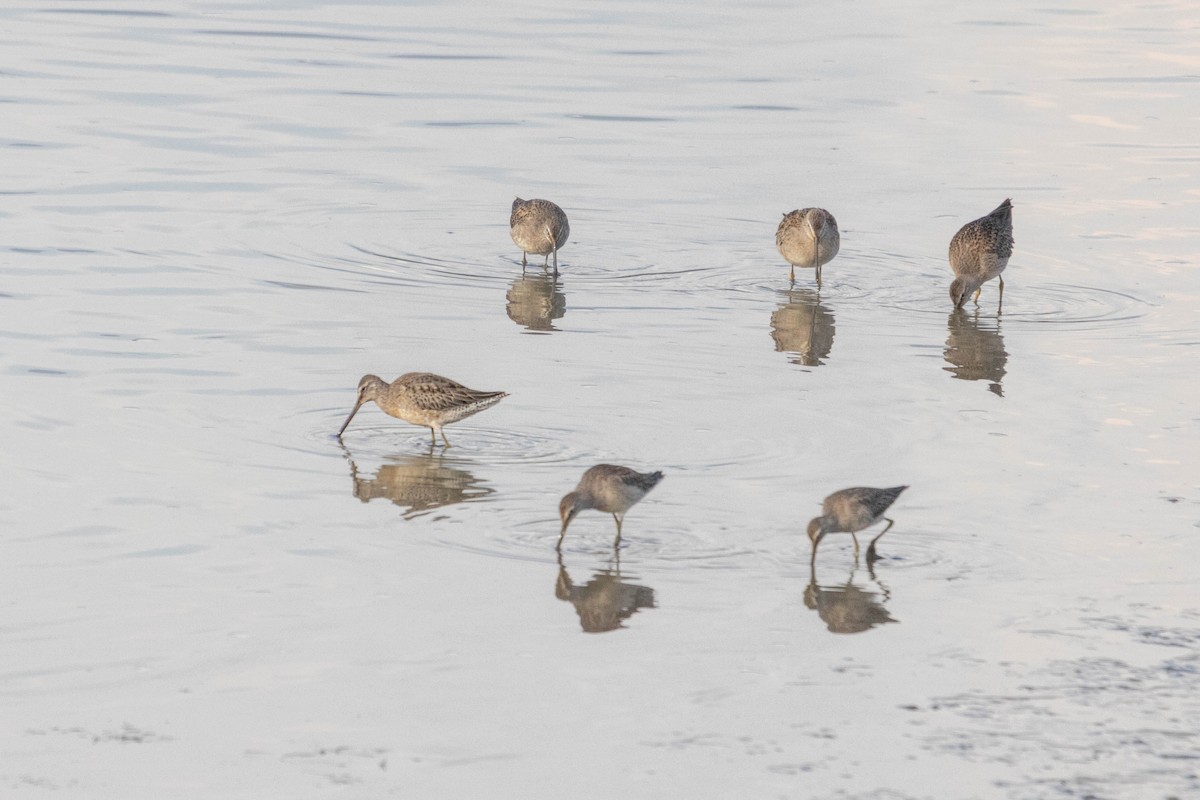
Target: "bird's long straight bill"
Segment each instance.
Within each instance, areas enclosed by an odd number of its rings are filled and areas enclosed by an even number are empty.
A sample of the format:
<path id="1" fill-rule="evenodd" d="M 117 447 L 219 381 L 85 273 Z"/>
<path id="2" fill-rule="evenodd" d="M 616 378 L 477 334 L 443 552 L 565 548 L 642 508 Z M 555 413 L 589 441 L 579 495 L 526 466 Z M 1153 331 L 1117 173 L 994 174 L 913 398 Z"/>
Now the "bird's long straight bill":
<path id="1" fill-rule="evenodd" d="M 573 509 L 564 520 L 560 532 L 557 547 L 560 548 L 568 528 L 570 524 L 577 512 Z"/>
<path id="2" fill-rule="evenodd" d="M 363 404 L 362 402 L 358 402 L 353 409 L 338 432 L 337 437 L 340 438 L 356 414 Z"/>

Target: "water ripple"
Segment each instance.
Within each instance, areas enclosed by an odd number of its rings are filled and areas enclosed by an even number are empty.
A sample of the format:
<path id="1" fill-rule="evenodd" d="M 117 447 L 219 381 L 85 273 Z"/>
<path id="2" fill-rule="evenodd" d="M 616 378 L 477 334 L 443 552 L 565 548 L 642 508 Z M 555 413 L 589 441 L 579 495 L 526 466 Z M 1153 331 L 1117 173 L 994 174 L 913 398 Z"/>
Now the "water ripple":
<path id="1" fill-rule="evenodd" d="M 569 462 L 578 455 L 566 445 L 567 437 L 546 431 L 512 430 L 467 424 L 447 427 L 446 432 L 452 443 L 447 455 L 462 459 L 468 459 L 477 466 L 510 465 L 559 464 Z M 359 458 L 386 458 L 402 451 L 414 454 L 427 454 L 431 451 L 429 430 L 385 417 L 375 422 L 360 422 L 356 416 L 354 424 L 344 435 L 343 441 Z M 310 429 L 304 439 L 305 445 L 298 449 L 315 454 L 327 454 L 340 443 L 335 434 L 346 412 L 340 409 L 334 418 L 332 409 L 325 409 L 321 414 L 324 424 Z M 443 452 L 440 437 L 435 452 Z"/>
<path id="2" fill-rule="evenodd" d="M 1070 284 L 1048 283 L 1024 283 L 1015 278 L 1006 283 L 1005 301 L 999 317 L 1008 332 L 1014 332 L 1014 326 L 1037 325 L 1042 331 L 1056 326 L 1075 331 L 1103 330 L 1127 326 L 1145 317 L 1154 305 L 1136 296 L 1119 290 Z M 950 310 L 949 300 L 938 296 L 937 302 L 924 298 L 889 297 L 885 294 L 877 299 L 880 305 L 918 313 L 945 314 Z M 997 309 L 998 285 L 995 281 L 986 283 L 979 304 L 980 313 L 995 316 Z M 974 310 L 974 304 L 968 301 L 966 308 Z"/>

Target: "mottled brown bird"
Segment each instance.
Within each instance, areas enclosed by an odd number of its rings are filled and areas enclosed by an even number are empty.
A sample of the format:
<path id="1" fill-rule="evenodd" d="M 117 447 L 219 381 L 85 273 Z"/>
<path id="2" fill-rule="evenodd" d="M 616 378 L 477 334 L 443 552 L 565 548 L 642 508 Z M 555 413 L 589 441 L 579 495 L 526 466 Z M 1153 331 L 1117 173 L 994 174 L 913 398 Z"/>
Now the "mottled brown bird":
<path id="1" fill-rule="evenodd" d="M 948 290 L 955 308 L 962 307 L 968 295 L 975 293 L 974 301 L 978 302 L 983 283 L 994 278 L 999 278 L 999 304 L 1002 305 L 1004 283 L 1001 274 L 1006 267 L 1013 249 L 1012 203 L 1010 199 L 1005 199 L 1000 205 L 986 216 L 966 224 L 953 236 L 949 249 L 949 260 L 956 277 Z"/>
<path id="2" fill-rule="evenodd" d="M 493 405 L 507 396 L 507 392 L 473 390 L 445 377 L 430 373 L 413 372 L 402 375 L 389 384 L 377 376 L 370 374 L 363 376 L 359 383 L 356 404 L 337 434 L 340 438 L 360 408 L 368 401 L 373 401 L 386 413 L 412 424 L 429 427 L 431 431 L 431 446 L 436 446 L 436 436 L 440 432 L 446 447 L 450 446 L 442 427 L 473 415 Z"/>
<path id="3" fill-rule="evenodd" d="M 566 214 L 556 203 L 542 199 L 524 200 L 518 197 L 513 201 L 510 219 L 510 232 L 513 242 L 523 250 L 522 267 L 526 266 L 526 256 L 530 253 L 547 256 L 543 267 L 548 265 L 550 254 L 554 257 L 554 274 L 558 274 L 557 251 L 567 243 L 570 230 Z"/>
<path id="4" fill-rule="evenodd" d="M 824 209 L 815 207 L 795 210 L 784 214 L 776 232 L 776 242 L 778 250 L 791 266 L 791 283 L 795 283 L 795 267 L 815 268 L 818 288 L 821 284 L 821 267 L 836 256 L 840 247 L 840 234 L 835 217 Z"/>

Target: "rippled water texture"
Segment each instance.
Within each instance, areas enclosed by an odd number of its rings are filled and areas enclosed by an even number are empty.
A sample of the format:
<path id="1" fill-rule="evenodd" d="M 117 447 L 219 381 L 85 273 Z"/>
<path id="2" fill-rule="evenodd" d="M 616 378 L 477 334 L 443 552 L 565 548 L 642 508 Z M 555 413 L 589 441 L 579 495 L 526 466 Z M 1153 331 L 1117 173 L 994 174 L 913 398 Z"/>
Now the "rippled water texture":
<path id="1" fill-rule="evenodd" d="M 0 350 L 4 483 L 0 499 L 0 795 L 19 797 L 803 798 L 876 800 L 1200 797 L 1199 438 L 1200 340 L 1197 17 L 1193 5 L 631 4 L 43 2 L 1 8 Z M 452 449 L 430 448 L 429 433 L 366 405 L 338 442 L 360 376 L 428 370 L 509 398 L 449 429 Z M 994 280 L 975 304 L 951 311 L 946 248 L 955 230 L 1012 197 L 1016 242 L 1000 311 Z M 811 568 L 805 525 L 833 489 L 908 484 L 875 562 L 855 564 L 849 536 L 830 536 Z M 559 498 L 600 461 L 664 471 L 664 481 L 627 515 L 619 549 L 610 514 L 583 512 L 556 553 Z M 827 207 L 841 224 L 841 251 L 821 276 L 801 267 L 794 287 L 773 240 L 782 213 L 807 206 Z M 507 226 L 514 196 L 553 199 L 571 218 L 557 279 L 535 257 L 523 272 Z"/>

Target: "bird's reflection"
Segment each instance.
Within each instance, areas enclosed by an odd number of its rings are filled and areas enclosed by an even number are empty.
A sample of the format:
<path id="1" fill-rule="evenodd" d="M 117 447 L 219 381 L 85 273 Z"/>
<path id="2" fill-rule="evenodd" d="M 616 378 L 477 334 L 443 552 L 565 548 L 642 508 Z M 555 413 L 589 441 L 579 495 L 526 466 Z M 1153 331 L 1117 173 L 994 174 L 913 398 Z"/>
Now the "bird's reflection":
<path id="1" fill-rule="evenodd" d="M 949 316 L 947 326 L 949 331 L 943 358 L 950 366 L 942 367 L 954 377 L 963 380 L 989 380 L 989 391 L 1003 398 L 1002 380 L 1005 374 L 1008 354 L 1005 350 L 999 318 L 980 318 L 978 309 L 970 311 L 958 307 Z"/>
<path id="2" fill-rule="evenodd" d="M 854 568 L 844 584 L 818 585 L 814 564 L 810 572 L 810 581 L 805 591 L 804 600 L 806 607 L 815 610 L 830 632 L 837 633 L 859 633 L 882 624 L 897 622 L 889 613 L 884 605 L 890 598 L 890 591 L 876 578 L 872 567 L 868 566 L 868 576 L 881 588 L 879 593 L 854 584 Z"/>
<path id="3" fill-rule="evenodd" d="M 421 455 L 405 454 L 392 457 L 370 477 L 363 477 L 351 453 L 343 447 L 350 467 L 354 496 L 365 503 L 377 498 L 384 498 L 404 509 L 404 519 L 411 519 L 441 507 L 480 499 L 495 492 L 468 471 L 453 465 L 457 462 L 443 453 Z"/>
<path id="4" fill-rule="evenodd" d="M 771 335 L 775 343 L 776 351 L 792 354 L 791 362 L 806 366 L 818 366 L 824 364 L 832 348 L 835 331 L 835 320 L 832 310 L 820 301 L 819 291 L 803 288 L 783 292 L 786 299 L 773 313 L 771 319 Z"/>
<path id="5" fill-rule="evenodd" d="M 593 633 L 611 631 L 623 627 L 622 622 L 642 608 L 655 608 L 654 590 L 649 587 L 626 582 L 622 579 L 618 551 L 614 550 L 613 567 L 596 572 L 586 584 L 579 586 L 573 582 L 565 566 L 561 551 L 558 557 L 559 571 L 555 587 L 555 595 L 558 599 L 572 603 L 580 619 L 581 628 L 586 632 Z"/>
<path id="6" fill-rule="evenodd" d="M 566 314 L 566 296 L 560 289 L 557 276 L 530 274 L 524 274 L 513 282 L 506 295 L 507 302 L 506 309 L 508 315 L 514 322 L 530 331 L 545 332 L 559 330 L 553 326 L 553 320 L 560 319 Z"/>

